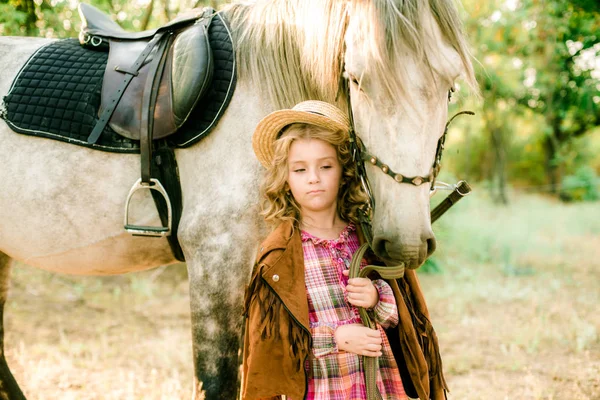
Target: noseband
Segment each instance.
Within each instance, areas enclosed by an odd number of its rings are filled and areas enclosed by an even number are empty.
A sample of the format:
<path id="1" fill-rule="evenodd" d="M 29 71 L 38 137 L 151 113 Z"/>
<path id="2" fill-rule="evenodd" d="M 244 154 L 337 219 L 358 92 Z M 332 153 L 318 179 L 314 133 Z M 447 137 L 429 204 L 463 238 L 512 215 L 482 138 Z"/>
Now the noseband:
<path id="1" fill-rule="evenodd" d="M 393 171 L 388 165 L 369 152 L 363 142 L 356 135 L 351 98 L 349 79 L 345 77 L 342 81 L 346 91 L 348 108 L 350 149 L 353 161 L 356 165 L 357 175 L 366 194 L 368 199 L 364 206 L 360 208 L 358 217 L 366 240 L 371 245 L 373 240 L 371 221 L 375 207 L 375 200 L 366 173 L 365 162 L 377 167 L 383 172 L 388 175 L 397 183 L 403 183 L 418 186 L 430 182 L 430 191 L 436 190 L 435 182 L 441 168 L 441 159 L 449 126 L 456 117 L 463 114 L 474 115 L 472 111 L 462 111 L 457 113 L 447 122 L 443 133 L 438 141 L 434 162 L 427 176 L 408 176 Z M 432 222 L 439 218 L 448 208 L 472 190 L 464 180 L 454 185 L 454 190 L 431 214 Z M 450 102 L 451 94 L 455 89 L 451 89 L 448 93 L 448 99 Z M 440 188 L 453 187 L 444 183 Z"/>

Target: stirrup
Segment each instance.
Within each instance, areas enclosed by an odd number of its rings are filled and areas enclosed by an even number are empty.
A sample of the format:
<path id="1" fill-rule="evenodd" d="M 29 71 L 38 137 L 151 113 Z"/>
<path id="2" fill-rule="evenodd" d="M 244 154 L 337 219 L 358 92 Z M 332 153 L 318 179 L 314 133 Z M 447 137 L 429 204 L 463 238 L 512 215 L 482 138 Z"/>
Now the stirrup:
<path id="1" fill-rule="evenodd" d="M 138 179 L 131 189 L 128 195 L 125 207 L 124 227 L 126 231 L 131 233 L 135 236 L 165 237 L 171 235 L 172 223 L 172 209 L 169 197 L 166 191 L 158 179 L 152 178 L 150 180 L 150 185 L 146 184 L 142 184 L 141 179 Z M 129 204 L 134 193 L 139 190 L 154 190 L 160 193 L 166 201 L 168 214 L 167 222 L 167 226 L 147 226 L 133 225 L 129 224 Z"/>

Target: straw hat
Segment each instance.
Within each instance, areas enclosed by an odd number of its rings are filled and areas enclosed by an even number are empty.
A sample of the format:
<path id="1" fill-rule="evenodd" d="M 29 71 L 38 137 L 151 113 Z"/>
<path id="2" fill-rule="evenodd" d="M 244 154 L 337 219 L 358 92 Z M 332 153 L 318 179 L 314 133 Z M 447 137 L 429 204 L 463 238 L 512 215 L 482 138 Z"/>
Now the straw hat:
<path id="1" fill-rule="evenodd" d="M 261 164 L 267 168 L 271 166 L 274 157 L 273 148 L 273 144 L 279 137 L 283 129 L 290 124 L 301 123 L 315 125 L 330 130 L 336 131 L 340 130 L 348 132 L 349 128 L 349 120 L 345 113 L 335 106 L 321 101 L 310 100 L 299 103 L 291 109 L 284 109 L 270 113 L 259 122 L 252 137 L 252 143 L 255 154 Z"/>

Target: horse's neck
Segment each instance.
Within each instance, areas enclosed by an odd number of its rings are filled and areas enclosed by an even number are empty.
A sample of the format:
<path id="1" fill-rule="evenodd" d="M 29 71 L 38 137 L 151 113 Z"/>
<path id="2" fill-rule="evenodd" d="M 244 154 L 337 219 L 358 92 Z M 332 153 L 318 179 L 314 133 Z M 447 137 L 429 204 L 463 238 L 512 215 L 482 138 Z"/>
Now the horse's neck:
<path id="1" fill-rule="evenodd" d="M 246 80 L 239 80 L 235 92 L 227 109 L 215 129 L 205 139 L 191 147 L 177 151 L 177 156 L 183 188 L 192 187 L 200 189 L 185 192 L 184 204 L 192 204 L 189 202 L 199 202 L 213 209 L 230 207 L 235 208 L 248 206 L 249 203 L 256 203 L 258 180 L 262 170 L 252 150 L 251 139 L 255 127 L 261 118 L 275 109 L 260 94 L 259 90 L 253 83 Z"/>

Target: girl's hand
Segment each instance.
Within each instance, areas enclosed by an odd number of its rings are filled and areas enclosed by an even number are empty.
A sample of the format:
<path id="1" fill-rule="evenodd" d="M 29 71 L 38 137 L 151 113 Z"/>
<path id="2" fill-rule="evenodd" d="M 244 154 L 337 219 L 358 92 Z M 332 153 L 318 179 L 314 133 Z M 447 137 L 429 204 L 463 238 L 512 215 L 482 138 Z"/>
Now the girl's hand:
<path id="1" fill-rule="evenodd" d="M 353 278 L 348 281 L 348 283 L 346 287 L 348 302 L 355 306 L 370 309 L 376 306 L 379 300 L 379 292 L 370 279 L 366 278 Z M 344 270 L 342 275 L 348 276 L 350 271 Z"/>
<path id="2" fill-rule="evenodd" d="M 345 351 L 365 356 L 378 357 L 382 355 L 382 339 L 379 331 L 371 329 L 359 324 L 350 324 L 337 327 L 334 333 L 334 337 L 336 341 L 339 350 Z"/>

